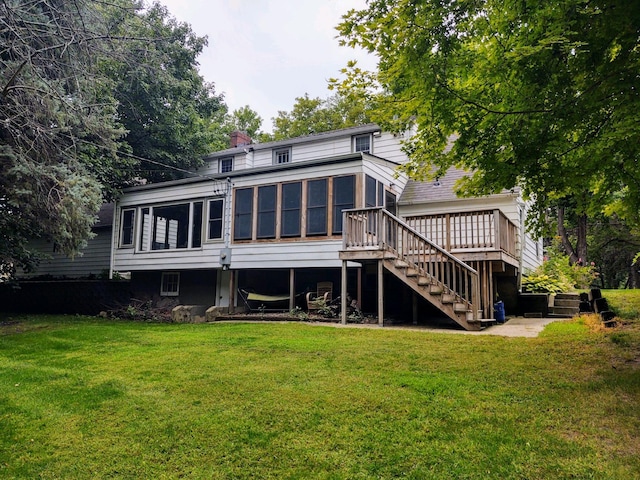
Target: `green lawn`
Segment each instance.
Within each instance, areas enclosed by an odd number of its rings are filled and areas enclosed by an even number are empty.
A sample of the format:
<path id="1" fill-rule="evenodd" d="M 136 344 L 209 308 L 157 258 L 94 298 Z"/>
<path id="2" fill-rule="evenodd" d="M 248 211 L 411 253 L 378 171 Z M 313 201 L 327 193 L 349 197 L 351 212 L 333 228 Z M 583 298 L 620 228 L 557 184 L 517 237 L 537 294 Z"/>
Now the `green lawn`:
<path id="1" fill-rule="evenodd" d="M 346 329 L 298 324 L 218 324 L 184 325 L 132 323 L 83 317 L 0 317 L 0 478 L 306 478 L 409 478 L 524 479 L 567 478 L 627 479 L 640 477 L 640 320 L 626 313 L 624 327 L 595 332 L 583 318 L 548 326 L 540 337 L 532 339 L 372 329 Z M 611 306 L 628 305 L 624 297 L 611 298 Z"/>

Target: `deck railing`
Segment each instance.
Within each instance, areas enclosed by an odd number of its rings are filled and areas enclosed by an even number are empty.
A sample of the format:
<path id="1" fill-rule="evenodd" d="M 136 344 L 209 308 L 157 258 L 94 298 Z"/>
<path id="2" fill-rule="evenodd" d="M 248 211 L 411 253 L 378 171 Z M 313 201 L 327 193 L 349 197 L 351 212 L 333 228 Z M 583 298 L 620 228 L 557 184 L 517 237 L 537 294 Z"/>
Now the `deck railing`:
<path id="1" fill-rule="evenodd" d="M 430 215 L 412 216 L 406 218 L 406 223 L 424 236 L 448 251 L 471 250 L 487 250 L 502 251 L 516 258 L 518 238 L 516 225 L 507 218 L 501 211 L 496 209 L 468 212 Z"/>
<path id="2" fill-rule="evenodd" d="M 473 318 L 477 319 L 478 311 L 480 307 L 480 295 L 478 273 L 472 268 L 423 235 L 401 220 L 382 208 L 349 209 L 343 213 L 343 250 L 383 250 L 391 252 L 396 259 L 406 262 L 410 268 L 417 270 L 417 275 L 429 278 L 432 283 L 443 287 L 444 294 L 453 294 L 458 302 L 467 304 L 469 310 L 473 311 Z"/>

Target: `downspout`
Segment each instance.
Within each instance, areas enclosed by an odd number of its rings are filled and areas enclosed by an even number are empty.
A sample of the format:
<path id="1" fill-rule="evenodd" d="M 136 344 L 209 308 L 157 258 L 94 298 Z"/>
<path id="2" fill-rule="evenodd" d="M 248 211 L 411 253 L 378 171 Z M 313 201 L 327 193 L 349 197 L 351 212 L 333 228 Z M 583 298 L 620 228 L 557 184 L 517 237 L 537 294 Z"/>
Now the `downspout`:
<path id="1" fill-rule="evenodd" d="M 109 276 L 108 275 L 109 281 L 113 279 L 114 268 L 115 256 L 115 250 L 117 246 L 117 240 L 118 236 L 117 233 L 119 229 L 118 227 L 119 221 L 118 223 L 119 215 L 117 214 L 118 210 L 118 206 L 117 201 L 114 201 L 114 209 L 113 214 L 111 244 L 110 253 Z"/>
<path id="2" fill-rule="evenodd" d="M 525 213 L 526 207 L 524 202 L 518 201 L 517 203 L 519 210 L 519 231 L 520 240 L 519 263 L 517 279 L 517 291 L 521 293 L 522 286 L 523 264 L 523 260 L 526 243 L 525 232 Z"/>

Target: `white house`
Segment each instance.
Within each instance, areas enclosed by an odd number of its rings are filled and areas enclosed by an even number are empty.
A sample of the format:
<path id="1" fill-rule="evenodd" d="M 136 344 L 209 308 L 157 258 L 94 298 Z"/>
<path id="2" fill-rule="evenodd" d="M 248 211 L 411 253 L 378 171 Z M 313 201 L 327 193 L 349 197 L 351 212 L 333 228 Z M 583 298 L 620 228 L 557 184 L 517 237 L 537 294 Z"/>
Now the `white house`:
<path id="1" fill-rule="evenodd" d="M 380 322 L 386 317 L 417 319 L 431 315 L 444 315 L 468 329 L 479 329 L 483 318 L 491 318 L 496 295 L 508 302 L 516 296 L 520 272 L 542 262 L 541 243 L 530 238 L 522 227 L 527 209 L 517 190 L 483 198 L 461 199 L 454 196 L 451 183 L 463 173 L 454 169 L 437 182 L 413 182 L 397 172 L 397 167 L 408 160 L 401 148 L 402 138 L 382 131 L 374 124 L 260 144 L 246 143 L 206 156 L 205 165 L 191 178 L 129 188 L 115 206 L 109 272 L 131 272 L 131 288 L 136 294 L 175 297 L 179 303 L 234 308 L 243 307 L 243 291 L 263 295 L 263 301 L 287 298 L 284 308 L 305 307 L 302 292 L 316 292 L 319 283 L 333 285 L 333 298 L 340 296 L 345 313 L 347 295 L 356 300 L 364 311 L 377 314 Z"/>

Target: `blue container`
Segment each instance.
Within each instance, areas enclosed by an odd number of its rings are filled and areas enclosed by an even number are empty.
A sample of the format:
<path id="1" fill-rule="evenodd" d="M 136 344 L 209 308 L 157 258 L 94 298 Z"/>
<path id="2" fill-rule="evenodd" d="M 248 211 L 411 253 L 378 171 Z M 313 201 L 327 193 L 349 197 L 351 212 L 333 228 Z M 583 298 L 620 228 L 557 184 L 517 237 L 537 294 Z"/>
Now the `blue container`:
<path id="1" fill-rule="evenodd" d="M 499 301 L 494 304 L 494 317 L 497 323 L 501 323 L 501 324 L 505 322 L 505 314 L 504 303 L 501 301 Z"/>

